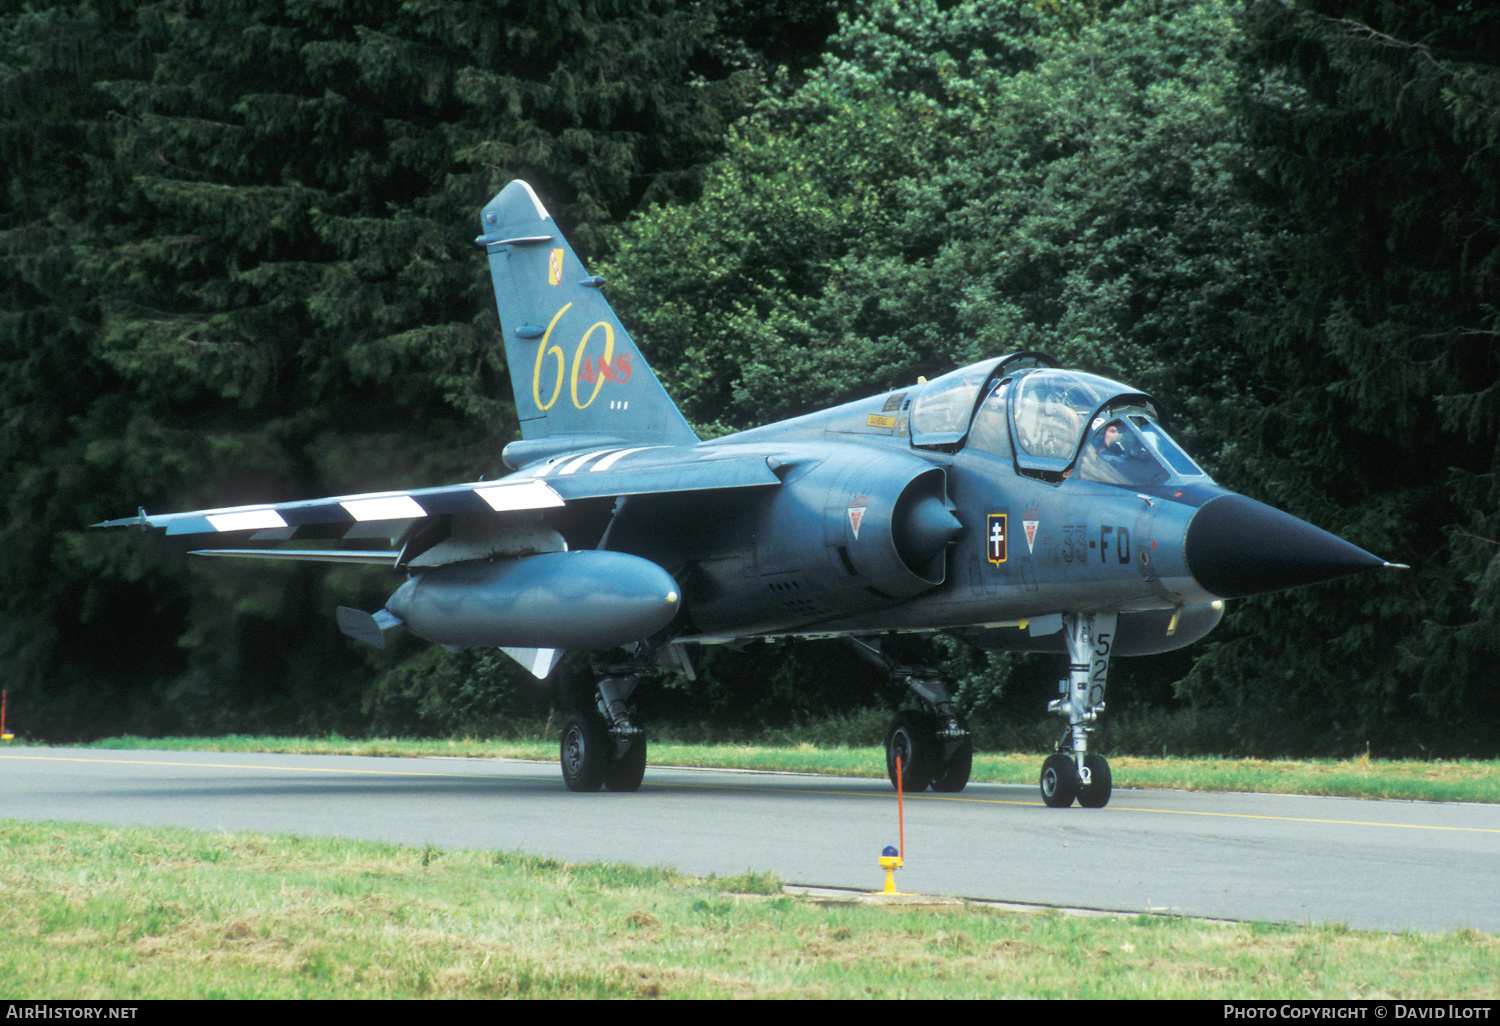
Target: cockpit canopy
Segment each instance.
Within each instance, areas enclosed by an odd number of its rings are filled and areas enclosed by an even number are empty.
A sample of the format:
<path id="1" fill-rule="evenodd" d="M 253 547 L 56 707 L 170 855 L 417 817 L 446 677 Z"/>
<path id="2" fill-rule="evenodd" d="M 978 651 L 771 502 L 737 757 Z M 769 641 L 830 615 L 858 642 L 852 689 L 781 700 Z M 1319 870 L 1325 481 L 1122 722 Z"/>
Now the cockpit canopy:
<path id="1" fill-rule="evenodd" d="M 1075 473 L 1080 479 L 1129 487 L 1148 487 L 1179 479 L 1207 476 L 1170 438 L 1160 425 L 1163 418 L 1152 398 L 1121 383 L 1089 373 L 1059 368 L 1051 358 L 1033 352 L 964 367 L 927 383 L 913 402 L 910 424 L 913 446 L 950 449 L 960 446 L 1012 460 L 1018 472 L 1058 482 Z"/>
<path id="2" fill-rule="evenodd" d="M 1042 353 L 1025 352 L 960 368 L 926 383 L 914 400 L 910 421 L 911 438 L 914 445 L 930 448 L 952 447 L 962 442 L 967 434 L 982 390 L 988 385 L 1012 373 L 1033 368 L 1057 368 L 1056 361 Z"/>

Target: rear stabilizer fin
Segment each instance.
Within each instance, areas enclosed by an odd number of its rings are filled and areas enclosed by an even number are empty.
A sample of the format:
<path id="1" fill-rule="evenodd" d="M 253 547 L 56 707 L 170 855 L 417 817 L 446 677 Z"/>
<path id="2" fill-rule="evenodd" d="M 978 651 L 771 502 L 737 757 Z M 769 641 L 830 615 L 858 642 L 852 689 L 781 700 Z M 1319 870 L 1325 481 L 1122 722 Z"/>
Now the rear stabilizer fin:
<path id="1" fill-rule="evenodd" d="M 349 607 L 339 606 L 336 611 L 336 618 L 340 631 L 353 639 L 383 650 L 385 646 L 383 631 L 403 623 L 401 619 L 387 609 L 382 609 L 373 614 Z"/>
<path id="2" fill-rule="evenodd" d="M 523 440 L 572 435 L 603 435 L 633 444 L 690 444 L 698 440 L 601 293 L 602 279 L 589 275 L 531 187 L 520 180 L 511 182 L 486 205 L 480 216 L 482 233 L 476 241 L 487 251 Z"/>

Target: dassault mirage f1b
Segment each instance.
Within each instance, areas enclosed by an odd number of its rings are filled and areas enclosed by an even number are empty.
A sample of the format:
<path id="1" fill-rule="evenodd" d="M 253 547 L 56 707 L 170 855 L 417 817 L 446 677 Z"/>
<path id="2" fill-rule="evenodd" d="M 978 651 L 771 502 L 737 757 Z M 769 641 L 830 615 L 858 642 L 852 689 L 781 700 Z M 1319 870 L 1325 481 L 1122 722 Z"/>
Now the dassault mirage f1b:
<path id="1" fill-rule="evenodd" d="M 1330 580 L 1386 565 L 1381 559 L 1293 517 L 1217 486 L 1171 439 L 1155 400 L 1123 384 L 1062 367 L 1041 352 L 1019 352 L 973 364 L 935 379 L 724 438 L 702 442 L 686 422 L 531 188 L 516 180 L 482 209 L 479 242 L 488 255 L 523 436 L 502 450 L 510 475 L 495 481 L 128 518 L 100 525 L 164 528 L 168 535 L 222 534 L 239 543 L 337 537 L 333 548 L 208 548 L 203 554 L 384 564 L 407 577 L 378 612 L 338 609 L 342 632 L 376 646 L 397 625 L 441 646 L 498 646 L 538 678 L 546 678 L 566 650 L 625 650 L 599 674 L 593 704 L 567 719 L 560 744 L 563 778 L 573 791 L 638 789 L 648 748 L 630 699 L 640 680 L 659 665 L 692 676 L 689 645 L 795 638 L 842 638 L 913 693 L 920 709 L 896 714 L 886 740 L 889 774 L 908 790 L 960 791 L 971 774 L 972 742 L 939 665 L 909 657 L 911 637 L 944 633 L 984 648 L 1063 653 L 1070 669 L 1049 709 L 1066 723 L 1058 749 L 1042 764 L 1041 793 L 1048 806 L 1104 807 L 1112 790 L 1109 764 L 1090 748 L 1112 658 L 1174 650 L 1204 637 L 1221 620 L 1224 600 Z"/>

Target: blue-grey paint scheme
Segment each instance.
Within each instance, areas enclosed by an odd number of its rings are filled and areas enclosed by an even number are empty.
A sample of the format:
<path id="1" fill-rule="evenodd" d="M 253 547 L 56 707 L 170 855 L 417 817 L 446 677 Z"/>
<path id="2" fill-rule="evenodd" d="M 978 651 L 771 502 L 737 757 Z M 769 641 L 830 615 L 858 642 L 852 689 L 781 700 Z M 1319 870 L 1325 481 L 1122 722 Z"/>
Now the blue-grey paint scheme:
<path id="1" fill-rule="evenodd" d="M 629 694 L 653 663 L 692 674 L 687 645 L 842 636 L 912 689 L 922 710 L 896 717 L 888 743 L 893 776 L 899 754 L 910 785 L 956 790 L 968 779 L 969 740 L 936 667 L 904 664 L 895 638 L 943 632 L 985 648 L 1066 653 L 1070 669 L 1051 708 L 1068 726 L 1040 781 L 1049 804 L 1104 805 L 1111 785 L 1107 763 L 1087 750 L 1112 656 L 1163 652 L 1200 640 L 1220 621 L 1225 599 L 1317 583 L 1388 564 L 1313 526 L 1219 487 L 1171 441 L 1155 400 L 1119 382 L 1062 368 L 1042 353 L 1016 352 L 841 406 L 718 439 L 701 441 L 687 423 L 532 189 L 518 180 L 483 207 L 479 239 L 490 265 L 522 434 L 503 449 L 511 474 L 499 481 L 117 519 L 100 526 L 162 528 L 170 535 L 226 534 L 262 547 L 202 549 L 205 554 L 372 562 L 406 572 L 408 579 L 376 615 L 341 610 L 341 629 L 364 642 L 399 624 L 438 644 L 499 646 L 540 677 L 552 671 L 562 650 L 625 647 L 634 653 L 602 673 L 595 710 L 582 710 L 564 731 L 562 766 L 570 787 L 634 789 L 644 762 L 644 741 L 629 717 Z M 265 547 L 298 536 L 329 539 L 321 549 Z"/>

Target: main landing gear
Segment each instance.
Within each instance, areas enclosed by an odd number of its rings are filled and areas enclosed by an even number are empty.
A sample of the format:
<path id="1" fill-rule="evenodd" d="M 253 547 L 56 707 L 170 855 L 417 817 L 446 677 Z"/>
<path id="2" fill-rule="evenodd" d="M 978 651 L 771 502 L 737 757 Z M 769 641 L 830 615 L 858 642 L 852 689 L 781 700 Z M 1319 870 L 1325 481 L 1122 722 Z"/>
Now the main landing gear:
<path id="1" fill-rule="evenodd" d="M 639 789 L 643 780 L 647 757 L 647 741 L 644 731 L 632 721 L 631 695 L 652 665 L 645 652 L 638 649 L 634 662 L 606 667 L 594 667 L 599 679 L 591 703 L 582 703 L 583 707 L 569 716 L 564 725 L 560 745 L 560 760 L 564 783 L 570 791 L 592 792 L 604 787 L 611 791 L 632 792 Z"/>
<path id="2" fill-rule="evenodd" d="M 949 699 L 946 673 L 926 665 L 906 665 L 894 659 L 881 643 L 851 636 L 850 641 L 862 655 L 888 672 L 893 682 L 905 687 L 917 697 L 921 708 L 898 712 L 889 727 L 885 739 L 887 771 L 891 783 L 906 792 L 920 792 L 929 787 L 939 792 L 959 792 L 967 785 L 971 773 L 973 753 L 972 739 L 967 727 Z"/>
<path id="3" fill-rule="evenodd" d="M 1068 724 L 1058 744 L 1058 751 L 1044 761 L 1039 782 L 1043 801 L 1050 808 L 1067 808 L 1076 800 L 1085 808 L 1102 808 L 1110 801 L 1113 777 L 1106 759 L 1088 751 L 1089 736 L 1104 710 L 1108 665 L 1116 631 L 1117 613 L 1094 614 L 1068 614 L 1063 617 L 1070 664 L 1069 676 L 1060 682 L 1061 697 L 1049 704 L 1048 711 L 1064 718 Z"/>

